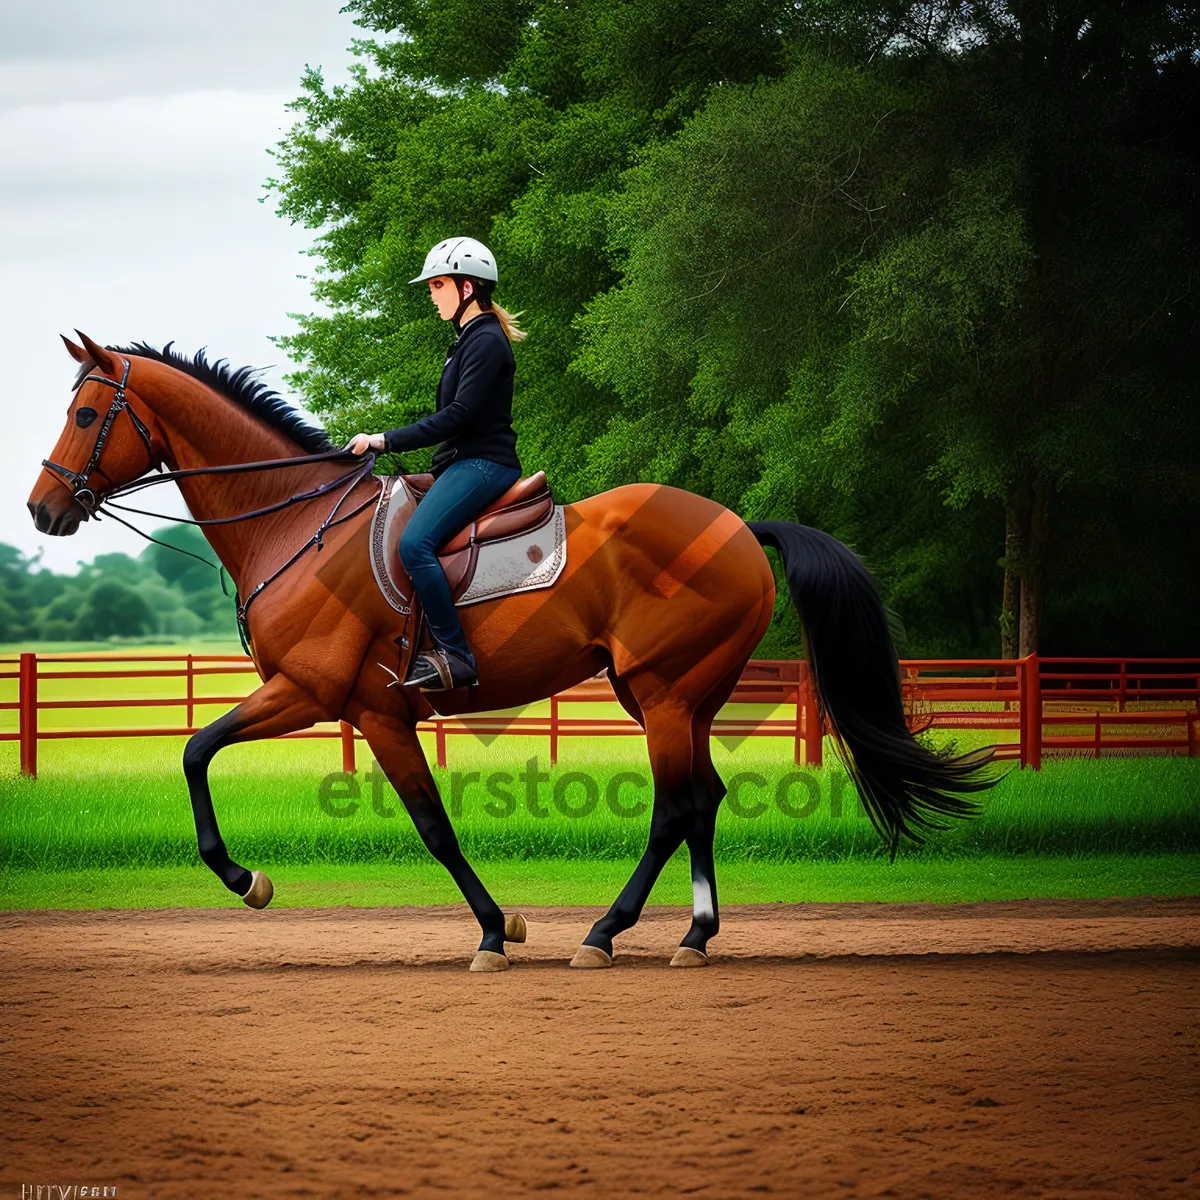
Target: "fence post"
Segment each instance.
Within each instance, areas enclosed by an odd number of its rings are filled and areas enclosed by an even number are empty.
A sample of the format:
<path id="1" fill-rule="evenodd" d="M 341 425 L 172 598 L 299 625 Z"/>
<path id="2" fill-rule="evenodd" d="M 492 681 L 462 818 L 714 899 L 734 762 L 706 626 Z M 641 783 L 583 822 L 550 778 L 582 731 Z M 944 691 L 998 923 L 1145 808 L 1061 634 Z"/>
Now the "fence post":
<path id="1" fill-rule="evenodd" d="M 557 765 L 559 727 L 558 723 L 559 711 L 559 701 L 558 694 L 554 693 L 550 698 L 550 766 Z"/>
<path id="2" fill-rule="evenodd" d="M 194 725 L 194 690 L 193 655 L 188 653 L 186 663 L 187 674 L 186 679 L 186 727 L 190 732 Z"/>
<path id="3" fill-rule="evenodd" d="M 1039 659 L 1035 651 L 1022 660 L 1023 675 L 1021 697 L 1021 766 L 1039 770 L 1041 765 L 1042 711 Z"/>
<path id="4" fill-rule="evenodd" d="M 795 690 L 795 718 L 794 741 L 794 752 L 793 756 L 795 765 L 801 765 L 802 759 L 801 749 L 802 751 L 803 733 L 802 723 L 804 708 L 804 698 L 805 692 L 802 682 L 797 682 Z"/>
<path id="5" fill-rule="evenodd" d="M 356 774 L 354 728 L 349 722 L 342 720 L 340 725 L 342 756 L 342 767 L 343 773 Z"/>
<path id="6" fill-rule="evenodd" d="M 437 765 L 441 768 L 447 767 L 446 736 L 444 722 L 439 719 L 435 723 L 435 733 L 437 757 Z"/>
<path id="7" fill-rule="evenodd" d="M 822 763 L 822 724 L 818 709 L 815 685 L 807 661 L 800 664 L 801 685 L 804 693 L 805 767 L 820 767 Z"/>
<path id="8" fill-rule="evenodd" d="M 1019 765 L 1022 770 L 1029 765 L 1029 698 L 1030 690 L 1028 664 L 1028 658 L 1017 660 L 1018 687 Z"/>
<path id="9" fill-rule="evenodd" d="M 31 652 L 24 652 L 20 654 L 19 677 L 19 726 L 20 772 L 34 779 L 37 775 L 37 749 L 38 731 L 37 724 L 38 684 L 37 655 Z"/>

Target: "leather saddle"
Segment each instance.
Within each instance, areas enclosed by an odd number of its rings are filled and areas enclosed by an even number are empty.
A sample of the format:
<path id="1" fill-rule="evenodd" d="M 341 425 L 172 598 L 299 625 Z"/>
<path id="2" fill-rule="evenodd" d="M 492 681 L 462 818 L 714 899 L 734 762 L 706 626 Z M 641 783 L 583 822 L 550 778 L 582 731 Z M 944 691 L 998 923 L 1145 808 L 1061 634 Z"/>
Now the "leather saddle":
<path id="1" fill-rule="evenodd" d="M 545 525 L 554 515 L 554 504 L 544 470 L 521 478 L 496 500 L 487 506 L 438 551 L 438 559 L 445 573 L 453 599 L 457 602 L 469 588 L 474 577 L 480 547 L 520 536 Z M 423 621 L 420 601 L 397 553 L 390 566 L 410 600 L 410 609 L 401 637 L 397 639 L 400 649 L 399 680 L 405 680 L 412 661 L 419 649 L 434 647 L 432 639 Z M 410 498 L 407 507 L 415 508 L 435 481 L 431 473 L 400 475 Z M 419 640 L 413 631 L 420 631 Z"/>

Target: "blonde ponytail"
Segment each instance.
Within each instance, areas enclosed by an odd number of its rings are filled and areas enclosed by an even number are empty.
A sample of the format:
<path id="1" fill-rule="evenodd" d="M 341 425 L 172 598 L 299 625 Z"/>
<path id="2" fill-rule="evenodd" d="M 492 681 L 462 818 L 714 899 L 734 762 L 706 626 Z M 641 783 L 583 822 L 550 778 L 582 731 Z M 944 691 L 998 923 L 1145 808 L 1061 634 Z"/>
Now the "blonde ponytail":
<path id="1" fill-rule="evenodd" d="M 517 326 L 517 319 L 522 313 L 510 313 L 500 305 L 493 302 L 489 306 L 488 310 L 495 313 L 510 343 L 524 340 L 528 333 Z"/>
<path id="2" fill-rule="evenodd" d="M 527 337 L 527 332 L 519 328 L 517 321 L 521 313 L 511 313 L 492 299 L 496 284 L 494 280 L 468 276 L 473 285 L 475 297 L 481 311 L 495 313 L 506 336 L 511 343 L 523 340 Z"/>

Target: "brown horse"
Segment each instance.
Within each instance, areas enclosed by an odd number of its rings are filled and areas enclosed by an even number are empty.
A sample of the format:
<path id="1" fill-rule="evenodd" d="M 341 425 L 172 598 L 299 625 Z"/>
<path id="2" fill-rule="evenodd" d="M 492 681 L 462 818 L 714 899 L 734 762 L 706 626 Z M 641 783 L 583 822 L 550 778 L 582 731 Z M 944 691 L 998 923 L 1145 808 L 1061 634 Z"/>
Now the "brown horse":
<path id="1" fill-rule="evenodd" d="M 566 506 L 566 567 L 552 586 L 462 608 L 462 621 L 478 665 L 479 687 L 431 694 L 389 686 L 402 617 L 385 602 L 371 570 L 366 539 L 378 480 L 364 473 L 344 499 L 344 518 L 259 594 L 247 617 L 254 662 L 264 683 L 244 701 L 189 739 L 183 758 L 202 858 L 231 891 L 256 908 L 270 901 L 270 882 L 232 861 L 219 832 L 207 780 L 207 766 L 221 747 L 344 719 L 361 731 L 434 857 L 448 869 L 481 925 L 483 936 L 472 970 L 503 969 L 505 940 L 524 940 L 524 921 L 503 914 L 462 854 L 415 731 L 427 716 L 514 707 L 543 699 L 606 669 L 620 704 L 644 727 L 655 789 L 648 848 L 615 903 L 585 939 L 573 965 L 611 965 L 614 936 L 635 924 L 661 868 L 686 840 L 694 885 L 694 917 L 672 965 L 702 965 L 719 920 L 712 848 L 717 811 L 725 790 L 710 757 L 710 726 L 770 623 L 776 582 L 761 542 L 781 552 L 790 591 L 802 617 L 821 708 L 865 807 L 893 854 L 901 834 L 919 842 L 921 828 L 942 828 L 941 817 L 975 811 L 965 795 L 993 784 L 988 751 L 951 759 L 931 752 L 913 740 L 904 721 L 896 657 L 875 582 L 854 554 L 826 533 L 783 522 L 747 523 L 714 501 L 668 486 L 632 484 Z M 112 490 L 164 465 L 173 471 L 296 457 L 298 466 L 270 472 L 192 475 L 177 481 L 194 519 L 213 520 L 264 508 L 344 475 L 350 458 L 312 463 L 310 455 L 336 450 L 325 435 L 243 371 L 138 346 L 105 349 L 82 334 L 83 347 L 63 339 L 82 368 L 64 429 L 27 505 L 41 532 L 72 535 Z M 244 598 L 306 544 L 330 512 L 332 492 L 252 519 L 205 527 L 210 543 Z"/>

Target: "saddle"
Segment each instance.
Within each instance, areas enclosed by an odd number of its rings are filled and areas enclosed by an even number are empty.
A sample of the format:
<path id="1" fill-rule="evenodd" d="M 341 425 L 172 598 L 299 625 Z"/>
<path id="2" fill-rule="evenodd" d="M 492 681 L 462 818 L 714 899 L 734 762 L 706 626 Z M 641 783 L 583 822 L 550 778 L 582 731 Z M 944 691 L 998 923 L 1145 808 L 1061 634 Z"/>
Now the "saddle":
<path id="1" fill-rule="evenodd" d="M 554 584 L 565 564 L 566 536 L 562 506 L 555 505 L 543 470 L 520 479 L 449 540 L 437 553 L 457 607 Z M 372 564 L 376 579 L 390 605 L 406 617 L 402 634 L 396 640 L 400 648 L 398 681 L 404 680 L 418 651 L 434 646 L 422 616 L 420 602 L 398 552 L 399 537 L 413 511 L 435 481 L 432 474 L 411 474 L 385 477 L 371 527 Z"/>

